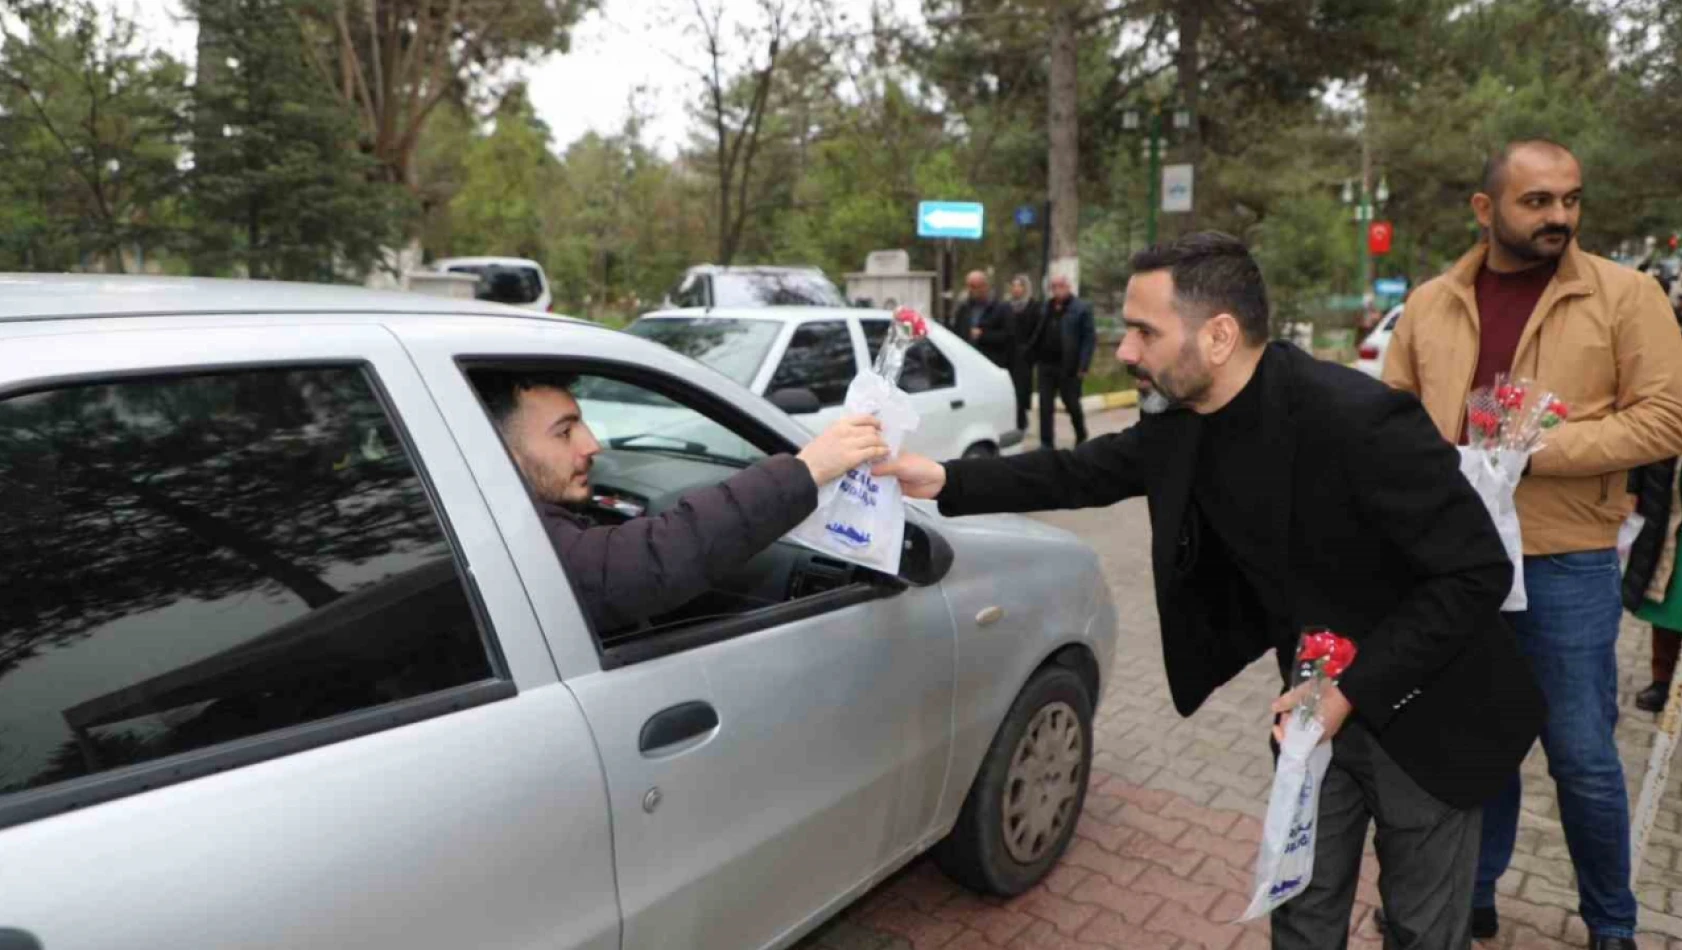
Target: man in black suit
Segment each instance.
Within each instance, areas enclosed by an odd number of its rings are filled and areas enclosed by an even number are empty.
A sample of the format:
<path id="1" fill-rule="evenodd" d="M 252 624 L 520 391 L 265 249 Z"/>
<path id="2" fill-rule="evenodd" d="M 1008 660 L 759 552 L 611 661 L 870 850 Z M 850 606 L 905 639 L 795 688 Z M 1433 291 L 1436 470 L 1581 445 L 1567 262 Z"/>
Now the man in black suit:
<path id="1" fill-rule="evenodd" d="M 1394 947 L 1469 948 L 1470 902 L 1479 842 L 1480 804 L 1505 784 L 1539 732 L 1541 696 L 1499 610 L 1511 582 L 1512 567 L 1484 506 L 1459 472 L 1456 450 L 1442 440 L 1417 399 L 1282 344 L 1269 344 L 1267 297 L 1258 267 L 1240 242 L 1220 234 L 1196 234 L 1136 255 L 1125 301 L 1126 334 L 1117 355 L 1139 380 L 1144 415 L 1139 425 L 1068 451 L 941 464 L 909 454 L 878 468 L 900 479 L 908 496 L 937 499 L 945 515 L 1104 506 L 1144 494 L 1150 502 L 1154 575 L 1166 670 L 1176 708 L 1184 715 L 1271 647 L 1287 676 L 1300 629 L 1326 626 L 1356 641 L 1358 657 L 1322 698 L 1320 714 L 1335 750 L 1321 793 L 1314 876 L 1308 890 L 1273 913 L 1272 930 L 1276 950 L 1345 946 L 1367 826 L 1376 820 L 1381 895 Z M 1294 707 L 1299 694 L 1290 691 L 1272 705 L 1275 715 Z"/>
<path id="2" fill-rule="evenodd" d="M 1042 448 L 1053 448 L 1055 443 L 1054 401 L 1060 397 L 1073 425 L 1077 447 L 1087 440 L 1087 430 L 1081 405 L 1082 381 L 1089 370 L 1096 346 L 1095 324 L 1090 305 L 1074 296 L 1069 278 L 1065 275 L 1055 275 L 1049 281 L 1050 297 L 1040 309 L 1040 321 L 1023 350 L 1037 367 Z"/>
<path id="3" fill-rule="evenodd" d="M 954 316 L 953 330 L 1001 368 L 1009 369 L 1017 349 L 1014 314 L 1007 304 L 993 297 L 989 279 L 984 272 L 974 271 L 966 276 L 967 297 Z"/>

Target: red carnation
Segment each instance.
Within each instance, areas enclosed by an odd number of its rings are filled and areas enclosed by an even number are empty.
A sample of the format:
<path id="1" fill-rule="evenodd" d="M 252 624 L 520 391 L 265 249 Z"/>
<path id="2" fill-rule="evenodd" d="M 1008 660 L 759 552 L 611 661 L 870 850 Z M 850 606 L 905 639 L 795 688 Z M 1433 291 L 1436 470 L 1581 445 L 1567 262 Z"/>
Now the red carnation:
<path id="1" fill-rule="evenodd" d="M 910 333 L 913 339 L 920 339 L 927 336 L 927 325 L 925 319 L 913 308 L 907 306 L 898 308 L 894 313 L 893 318 L 897 321 L 904 324 Z"/>
<path id="2" fill-rule="evenodd" d="M 1322 666 L 1322 671 L 1327 678 L 1335 679 L 1345 671 L 1354 659 L 1357 652 L 1356 646 L 1351 640 L 1331 634 L 1327 634 L 1334 640 L 1330 655 Z"/>

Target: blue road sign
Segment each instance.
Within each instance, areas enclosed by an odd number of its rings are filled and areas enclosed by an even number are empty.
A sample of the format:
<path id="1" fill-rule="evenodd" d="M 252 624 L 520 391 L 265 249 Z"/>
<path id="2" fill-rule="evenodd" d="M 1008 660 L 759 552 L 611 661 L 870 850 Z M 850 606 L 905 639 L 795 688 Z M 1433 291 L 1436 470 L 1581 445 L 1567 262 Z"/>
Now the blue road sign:
<path id="1" fill-rule="evenodd" d="M 984 208 L 980 203 L 962 202 L 923 201 L 918 204 L 917 227 L 919 237 L 976 240 L 982 238 L 983 230 Z"/>
<path id="2" fill-rule="evenodd" d="M 1031 205 L 1024 205 L 1017 208 L 1015 212 L 1015 221 L 1019 227 L 1026 228 L 1034 226 L 1037 220 L 1036 209 Z"/>
<path id="3" fill-rule="evenodd" d="M 1406 278 L 1395 277 L 1397 278 L 1381 278 L 1374 281 L 1374 290 L 1377 295 L 1388 296 L 1401 296 L 1407 292 L 1407 282 Z"/>

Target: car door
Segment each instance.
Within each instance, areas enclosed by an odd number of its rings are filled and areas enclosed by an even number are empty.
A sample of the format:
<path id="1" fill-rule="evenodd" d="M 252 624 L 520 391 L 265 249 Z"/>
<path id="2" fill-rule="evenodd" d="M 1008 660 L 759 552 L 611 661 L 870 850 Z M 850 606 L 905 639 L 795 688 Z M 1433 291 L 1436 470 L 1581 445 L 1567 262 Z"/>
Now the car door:
<path id="1" fill-rule="evenodd" d="M 817 413 L 801 415 L 797 421 L 814 433 L 820 432 L 843 416 L 847 389 L 859 370 L 855 342 L 847 318 L 808 321 L 797 324 L 789 331 L 788 339 L 761 393 L 768 395 L 784 388 L 807 388 L 817 396 L 820 408 Z"/>
<path id="2" fill-rule="evenodd" d="M 278 322 L 208 317 L 0 326 L 0 590 L 0 861 L 0 927 L 26 932 L 48 950 L 337 947 L 614 949 L 620 937 L 604 780 L 581 708 L 563 686 L 502 542 L 460 454 L 408 357 L 385 330 L 350 318 Z"/>
<path id="3" fill-rule="evenodd" d="M 817 572 L 790 577 L 788 602 L 706 623 L 647 633 L 613 647 L 592 634 L 528 499 L 525 486 L 474 395 L 460 364 L 484 365 L 475 357 L 554 356 L 553 368 L 591 382 L 597 372 L 658 391 L 755 443 L 790 430 L 775 411 L 719 377 L 694 381 L 692 369 L 657 346 L 626 336 L 545 335 L 520 326 L 490 339 L 465 325 L 455 334 L 417 325 L 400 331 L 445 410 L 510 545 L 568 685 L 585 712 L 605 766 L 614 826 L 615 864 L 625 922 L 624 947 L 634 950 L 736 950 L 776 945 L 813 925 L 927 844 L 946 779 L 951 738 L 955 639 L 952 620 L 938 586 L 810 586 Z M 629 466 L 604 450 L 597 469 L 621 473 Z M 683 463 L 679 449 L 662 449 L 667 472 Z M 805 553 L 813 572 L 836 569 Z"/>

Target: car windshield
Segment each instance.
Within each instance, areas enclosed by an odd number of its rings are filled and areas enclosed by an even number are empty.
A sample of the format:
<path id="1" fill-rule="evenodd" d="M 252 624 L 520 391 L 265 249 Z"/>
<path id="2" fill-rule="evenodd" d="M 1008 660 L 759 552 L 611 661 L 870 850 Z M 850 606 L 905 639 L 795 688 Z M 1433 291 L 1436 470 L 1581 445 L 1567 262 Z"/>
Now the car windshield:
<path id="1" fill-rule="evenodd" d="M 681 354 L 694 358 L 742 385 L 750 386 L 782 324 L 775 321 L 707 318 L 654 318 L 639 320 L 630 326 L 626 332 L 660 343 Z"/>
<path id="2" fill-rule="evenodd" d="M 479 279 L 474 293 L 477 299 L 506 304 L 528 304 L 538 300 L 542 293 L 542 282 L 537 270 L 531 267 L 488 264 L 461 264 L 448 266 L 447 270 L 452 273 L 471 274 Z"/>
<path id="3" fill-rule="evenodd" d="M 714 307 L 792 306 L 846 307 L 847 303 L 838 289 L 820 273 L 812 272 L 722 272 L 712 275 Z"/>

